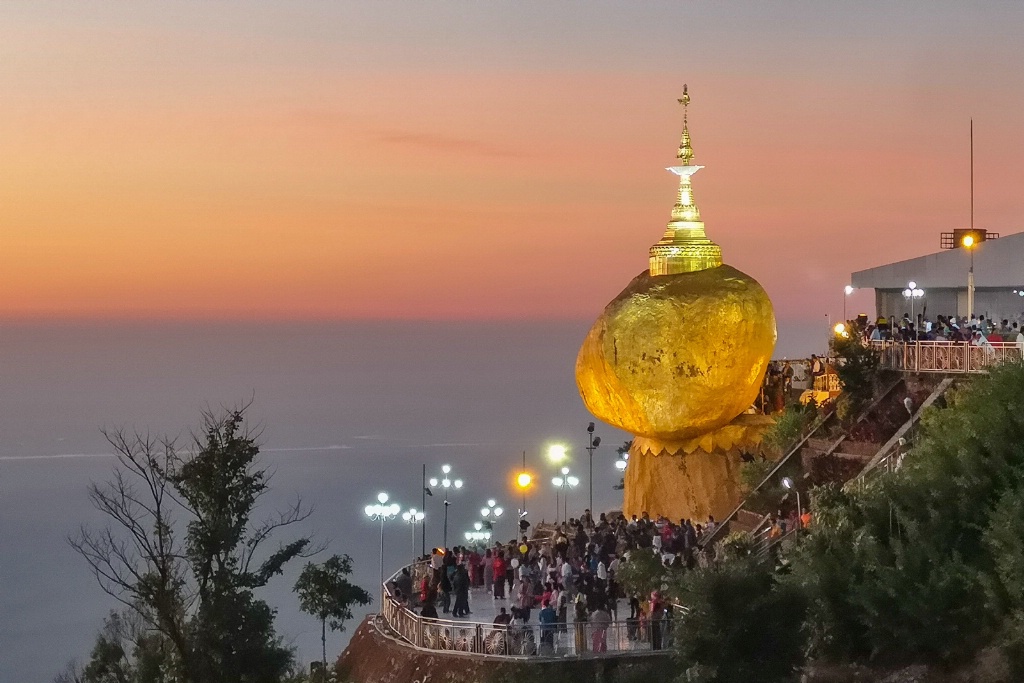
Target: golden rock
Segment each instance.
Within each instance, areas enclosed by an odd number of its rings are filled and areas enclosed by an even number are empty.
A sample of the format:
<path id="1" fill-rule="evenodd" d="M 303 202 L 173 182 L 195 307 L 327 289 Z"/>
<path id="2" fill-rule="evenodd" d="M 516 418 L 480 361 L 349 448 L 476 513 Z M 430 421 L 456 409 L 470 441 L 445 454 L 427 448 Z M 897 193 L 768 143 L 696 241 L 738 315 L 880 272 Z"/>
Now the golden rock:
<path id="1" fill-rule="evenodd" d="M 702 521 L 710 514 L 721 520 L 735 507 L 741 496 L 741 482 L 740 471 L 743 454 L 757 449 L 763 434 L 774 422 L 770 417 L 754 414 L 742 414 L 718 430 L 682 442 L 668 442 L 635 436 L 630 451 L 628 465 L 624 473 L 624 497 L 622 509 L 624 514 L 640 516 L 644 511 L 675 520 L 686 518 Z"/>
<path id="2" fill-rule="evenodd" d="M 593 415 L 632 434 L 657 440 L 676 442 L 701 436 L 722 428 L 750 406 L 757 395 L 777 337 L 772 304 L 762 287 L 752 278 L 725 264 L 714 268 L 679 274 L 652 276 L 646 271 L 635 278 L 605 309 L 582 344 L 576 363 L 576 379 L 583 401 Z"/>

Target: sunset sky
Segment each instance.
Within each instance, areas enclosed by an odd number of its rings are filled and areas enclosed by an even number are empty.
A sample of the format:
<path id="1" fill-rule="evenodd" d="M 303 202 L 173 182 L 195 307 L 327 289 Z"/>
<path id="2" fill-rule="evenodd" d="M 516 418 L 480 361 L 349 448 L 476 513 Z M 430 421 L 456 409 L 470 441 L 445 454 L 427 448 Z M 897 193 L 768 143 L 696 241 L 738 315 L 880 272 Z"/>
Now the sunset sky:
<path id="1" fill-rule="evenodd" d="M 709 235 L 723 246 L 725 261 L 758 278 L 772 297 L 780 319 L 815 319 L 842 311 L 842 289 L 851 271 L 937 250 L 939 234 L 969 221 L 968 120 L 975 117 L 976 224 L 1004 234 L 1021 230 L 1024 141 L 1024 3 L 380 2 L 281 2 L 252 3 L 2 3 L 0 11 L 0 318 L 344 319 L 349 318 L 591 318 L 640 271 L 669 218 L 677 179 L 663 169 L 673 163 L 682 119 L 676 98 L 689 83 L 695 162 L 707 166 L 693 182 Z M 857 293 L 853 306 L 870 306 L 871 295 Z"/>

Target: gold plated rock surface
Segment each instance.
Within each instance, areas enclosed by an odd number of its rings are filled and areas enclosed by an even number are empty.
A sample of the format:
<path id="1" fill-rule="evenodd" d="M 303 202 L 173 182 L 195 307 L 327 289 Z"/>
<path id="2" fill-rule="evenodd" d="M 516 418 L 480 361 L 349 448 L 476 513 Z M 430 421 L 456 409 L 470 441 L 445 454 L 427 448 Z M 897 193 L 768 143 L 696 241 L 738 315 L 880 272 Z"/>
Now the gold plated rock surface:
<path id="1" fill-rule="evenodd" d="M 592 328 L 578 353 L 575 376 L 584 403 L 594 416 L 635 435 L 663 441 L 682 441 L 703 435 L 723 427 L 753 404 L 776 341 L 775 319 L 770 299 L 756 280 L 725 264 L 715 268 L 670 275 L 652 276 L 646 271 L 635 278 L 605 309 Z"/>

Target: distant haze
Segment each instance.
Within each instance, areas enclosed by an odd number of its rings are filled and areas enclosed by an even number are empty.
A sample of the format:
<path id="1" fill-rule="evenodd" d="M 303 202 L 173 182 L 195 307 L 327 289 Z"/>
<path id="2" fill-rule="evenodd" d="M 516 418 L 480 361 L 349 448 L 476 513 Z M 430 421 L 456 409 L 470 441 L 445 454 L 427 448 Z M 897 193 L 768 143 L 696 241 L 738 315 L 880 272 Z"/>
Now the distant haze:
<path id="1" fill-rule="evenodd" d="M 587 414 L 575 388 L 572 365 L 588 323 L 391 323 L 242 325 L 228 324 L 9 325 L 0 327 L 3 380 L 0 384 L 0 603 L 0 681 L 48 681 L 70 657 L 86 658 L 102 618 L 113 605 L 64 540 L 83 523 L 102 523 L 86 499 L 88 482 L 108 479 L 114 461 L 99 429 L 122 427 L 187 438 L 204 407 L 233 406 L 254 397 L 249 419 L 262 431 L 263 460 L 275 473 L 264 511 L 289 504 L 297 494 L 317 509 L 306 530 L 331 541 L 330 551 L 354 555 L 359 583 L 373 589 L 378 569 L 378 527 L 363 518 L 362 508 L 382 489 L 403 505 L 421 507 L 420 482 L 424 462 L 434 475 L 448 461 L 467 484 L 452 500 L 449 543 L 456 543 L 488 498 L 495 497 L 511 514 L 520 504 L 510 485 L 523 451 L 542 485 L 526 504 L 534 520 L 554 517 L 554 489 L 544 485 L 555 471 L 539 456 L 552 441 L 568 445 L 571 466 L 584 482 L 569 501 L 577 512 L 585 506 Z M 278 629 L 306 661 L 318 655 L 316 622 L 299 613 L 290 589 L 299 566 L 272 582 L 265 595 L 279 610 Z M 605 439 L 595 456 L 595 507 L 602 510 L 620 506 L 614 449 L 629 436 L 599 423 L 596 433 Z M 400 522 L 387 526 L 387 566 L 393 569 L 412 554 L 410 529 Z M 440 497 L 427 502 L 429 544 L 441 544 Z M 794 341 L 807 342 L 817 335 L 796 331 Z M 332 651 L 340 652 L 343 638 L 332 638 Z M 511 537 L 511 516 L 501 534 Z M 789 346 L 791 356 L 804 347 Z"/>

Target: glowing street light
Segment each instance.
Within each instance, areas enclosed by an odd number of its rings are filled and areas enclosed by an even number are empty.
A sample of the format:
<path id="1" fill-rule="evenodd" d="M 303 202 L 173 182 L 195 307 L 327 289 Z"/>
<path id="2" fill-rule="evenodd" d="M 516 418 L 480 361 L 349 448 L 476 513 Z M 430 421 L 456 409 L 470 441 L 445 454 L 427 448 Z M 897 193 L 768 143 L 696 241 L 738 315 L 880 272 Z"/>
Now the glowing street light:
<path id="1" fill-rule="evenodd" d="M 531 486 L 533 479 L 531 474 L 525 470 L 518 473 L 515 480 L 515 484 L 522 491 L 522 506 L 520 510 L 520 519 L 526 515 L 526 498 L 527 492 Z"/>
<path id="2" fill-rule="evenodd" d="M 849 295 L 851 295 L 855 288 L 851 285 L 846 285 L 844 288 L 843 311 L 843 318 L 844 322 L 848 320 L 847 315 L 847 299 Z"/>
<path id="3" fill-rule="evenodd" d="M 968 320 L 974 319 L 973 318 L 975 291 L 974 276 L 974 248 L 976 244 L 974 236 L 970 234 L 965 234 L 961 240 L 961 244 L 970 253 L 970 263 L 968 275 L 968 298 L 967 302 L 968 314 Z"/>
<path id="4" fill-rule="evenodd" d="M 568 450 L 565 445 L 557 444 L 553 444 L 548 447 L 547 457 L 551 462 L 557 464 L 563 462 L 566 458 L 568 454 Z"/>
<path id="5" fill-rule="evenodd" d="M 498 506 L 495 499 L 488 499 L 486 507 L 481 508 L 480 513 L 488 525 L 496 524 L 504 511 L 502 507 Z"/>
<path id="6" fill-rule="evenodd" d="M 416 555 L 415 550 L 415 535 L 416 525 L 424 520 L 425 516 L 425 512 L 412 508 L 402 513 L 402 519 L 412 527 L 412 551 L 413 561 L 415 562 Z"/>
<path id="7" fill-rule="evenodd" d="M 371 519 L 380 521 L 380 582 L 381 588 L 383 591 L 384 577 L 384 522 L 397 516 L 400 510 L 400 506 L 396 503 L 388 503 L 389 498 L 387 493 L 381 491 L 377 497 L 378 504 L 364 506 L 364 513 Z"/>
<path id="8" fill-rule="evenodd" d="M 781 482 L 784 487 L 788 490 L 794 490 L 796 494 L 798 519 L 802 518 L 802 512 L 800 498 L 800 493 L 798 489 L 796 489 L 795 484 L 790 477 L 784 477 Z"/>
<path id="9" fill-rule="evenodd" d="M 924 290 L 918 288 L 916 282 L 910 281 L 907 288 L 902 293 L 904 297 L 910 299 L 911 309 L 911 318 L 914 326 L 915 340 L 917 337 L 918 331 L 918 327 L 914 310 L 914 304 L 916 299 L 924 296 Z"/>
<path id="10" fill-rule="evenodd" d="M 436 477 L 429 480 L 430 487 L 435 487 L 440 484 L 444 490 L 445 494 L 444 501 L 443 546 L 447 550 L 448 512 L 448 508 L 450 504 L 448 496 L 450 488 L 461 489 L 463 486 L 463 481 L 457 478 L 453 480 L 450 476 L 452 471 L 451 465 L 446 464 L 442 466 L 442 477 L 440 480 Z"/>
<path id="11" fill-rule="evenodd" d="M 556 488 L 556 525 L 558 522 L 558 508 L 559 492 L 562 491 L 563 511 L 563 521 L 567 521 L 567 495 L 566 488 L 575 488 L 579 483 L 579 478 L 569 474 L 570 471 L 568 467 L 561 468 L 561 476 L 552 477 L 552 483 Z"/>

